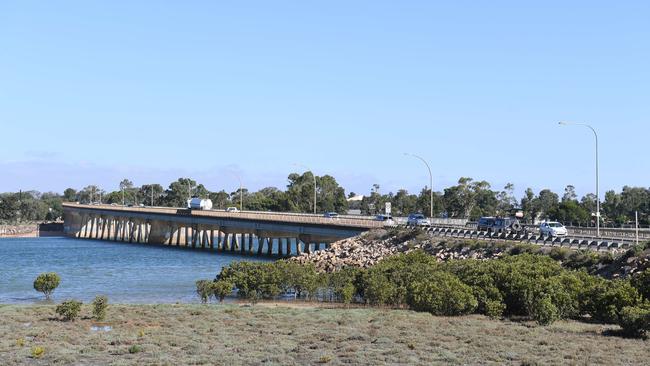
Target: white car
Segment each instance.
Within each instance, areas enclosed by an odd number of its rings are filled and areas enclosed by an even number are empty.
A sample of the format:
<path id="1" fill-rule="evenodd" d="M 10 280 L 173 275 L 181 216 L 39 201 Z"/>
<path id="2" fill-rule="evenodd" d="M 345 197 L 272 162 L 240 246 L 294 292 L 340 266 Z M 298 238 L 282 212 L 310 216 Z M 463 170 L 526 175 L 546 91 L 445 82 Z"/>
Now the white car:
<path id="1" fill-rule="evenodd" d="M 568 231 L 564 225 L 559 222 L 555 222 L 551 221 L 552 222 L 543 222 L 540 226 L 539 230 L 541 235 L 554 237 L 557 236 L 568 236 Z"/>
<path id="2" fill-rule="evenodd" d="M 228 212 L 235 213 L 239 212 L 239 209 L 236 207 L 227 207 L 225 211 Z"/>

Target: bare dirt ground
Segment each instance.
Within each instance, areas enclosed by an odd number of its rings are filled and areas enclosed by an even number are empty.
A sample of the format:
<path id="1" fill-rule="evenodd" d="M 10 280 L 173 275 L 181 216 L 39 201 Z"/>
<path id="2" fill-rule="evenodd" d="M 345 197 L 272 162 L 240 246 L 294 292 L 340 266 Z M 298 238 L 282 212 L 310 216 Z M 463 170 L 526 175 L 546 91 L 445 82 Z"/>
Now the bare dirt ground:
<path id="1" fill-rule="evenodd" d="M 57 319 L 53 306 L 30 306 L 0 305 L 0 365 L 71 365 L 302 365 L 374 365 L 489 364 L 638 365 L 647 362 L 650 357 L 650 341 L 607 336 L 607 332 L 615 327 L 569 321 L 558 322 L 548 327 L 541 327 L 528 322 L 493 320 L 480 316 L 440 317 L 403 310 L 361 309 L 330 309 L 299 303 L 288 307 L 276 302 L 251 306 L 239 304 L 219 305 L 111 305 L 105 322 L 98 323 L 90 319 L 90 306 L 84 306 L 81 319 L 73 322 L 63 322 Z M 111 331 L 95 331 L 92 326 L 111 326 Z M 40 358 L 32 356 L 38 346 L 45 350 Z"/>

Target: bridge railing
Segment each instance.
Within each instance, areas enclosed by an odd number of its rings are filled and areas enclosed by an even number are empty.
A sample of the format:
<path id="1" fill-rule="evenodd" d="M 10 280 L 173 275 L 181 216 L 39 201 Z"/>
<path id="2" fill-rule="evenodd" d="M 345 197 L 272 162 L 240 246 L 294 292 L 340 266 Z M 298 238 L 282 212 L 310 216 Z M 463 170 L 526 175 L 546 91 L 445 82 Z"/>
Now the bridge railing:
<path id="1" fill-rule="evenodd" d="M 180 214 L 187 214 L 192 216 L 203 217 L 235 218 L 242 219 L 287 222 L 306 224 L 333 225 L 338 226 L 347 226 L 367 228 L 378 228 L 383 227 L 383 222 L 374 220 L 369 217 L 359 217 L 347 215 L 342 215 L 335 218 L 329 218 L 321 215 L 294 213 L 262 212 L 256 211 L 246 211 L 230 212 L 219 210 L 189 210 L 185 208 L 155 207 L 128 207 L 113 205 L 93 205 L 73 204 L 67 203 L 63 206 L 84 209 L 97 209 L 124 212 L 131 212 L 167 214 L 173 215 Z"/>

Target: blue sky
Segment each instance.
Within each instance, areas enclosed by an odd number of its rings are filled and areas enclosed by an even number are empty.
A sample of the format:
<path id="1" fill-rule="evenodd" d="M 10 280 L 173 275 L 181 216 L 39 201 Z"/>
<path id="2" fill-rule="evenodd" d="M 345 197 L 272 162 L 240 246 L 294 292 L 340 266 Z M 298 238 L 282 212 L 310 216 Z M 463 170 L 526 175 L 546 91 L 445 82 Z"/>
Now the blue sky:
<path id="1" fill-rule="evenodd" d="M 406 150 L 430 160 L 436 190 L 455 183 L 461 175 L 488 180 L 496 189 L 511 181 L 521 193 L 525 188 L 562 190 L 566 184 L 576 185 L 579 195 L 593 191 L 593 138 L 585 128 L 557 126 L 559 120 L 591 123 L 599 132 L 601 147 L 601 192 L 626 185 L 649 186 L 648 139 L 650 135 L 650 3 L 642 1 L 548 1 L 530 5 L 520 1 L 469 2 L 396 1 L 262 1 L 258 2 L 70 1 L 52 2 L 2 1 L 0 13 L 0 191 L 30 189 L 59 191 L 94 183 L 111 190 L 126 176 L 139 185 L 157 181 L 166 184 L 180 176 L 194 176 L 211 189 L 234 190 L 238 184 L 230 172 L 238 172 L 249 189 L 284 185 L 296 162 L 310 166 L 317 174 L 333 174 L 348 191 L 365 192 L 376 182 L 386 191 L 404 187 L 415 192 L 429 182 L 423 163 L 403 155 Z"/>

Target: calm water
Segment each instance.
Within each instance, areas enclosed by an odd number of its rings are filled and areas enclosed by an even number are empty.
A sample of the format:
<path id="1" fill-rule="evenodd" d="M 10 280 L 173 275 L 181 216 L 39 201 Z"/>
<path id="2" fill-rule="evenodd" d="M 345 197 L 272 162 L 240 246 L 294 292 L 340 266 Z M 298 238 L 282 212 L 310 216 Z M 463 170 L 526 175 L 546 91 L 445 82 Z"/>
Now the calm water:
<path id="1" fill-rule="evenodd" d="M 252 260 L 261 260 L 254 257 L 245 257 L 180 248 L 163 247 L 90 240 L 78 240 L 66 238 L 12 238 L 0 240 L 0 303 L 36 303 L 43 300 L 43 295 L 33 290 L 33 281 L 39 273 L 53 271 L 61 275 L 61 283 L 52 296 L 54 301 L 73 298 L 87 302 L 92 300 L 96 294 L 108 295 L 110 303 L 153 303 L 198 302 L 195 292 L 195 281 L 199 279 L 213 279 L 223 266 L 233 261 Z"/>

